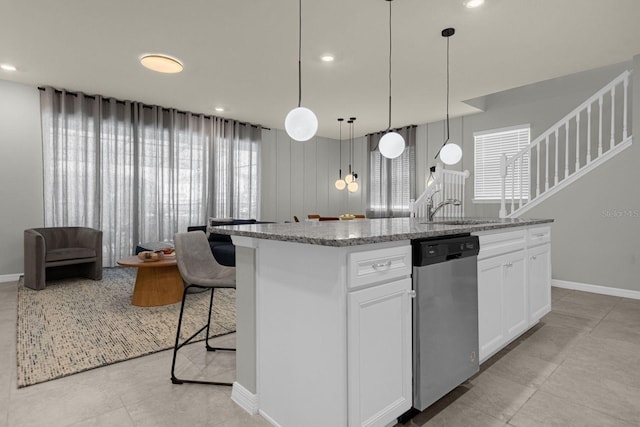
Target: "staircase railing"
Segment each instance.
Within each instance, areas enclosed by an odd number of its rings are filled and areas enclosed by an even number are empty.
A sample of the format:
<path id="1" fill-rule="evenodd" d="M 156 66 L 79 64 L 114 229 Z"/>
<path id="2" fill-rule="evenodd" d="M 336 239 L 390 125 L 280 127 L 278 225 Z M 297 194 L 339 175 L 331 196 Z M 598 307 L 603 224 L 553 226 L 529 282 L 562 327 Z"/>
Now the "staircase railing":
<path id="1" fill-rule="evenodd" d="M 630 145 L 631 137 L 628 133 L 629 102 L 629 83 L 630 71 L 625 71 L 620 75 L 589 98 L 512 157 L 501 156 L 501 203 L 499 217 L 514 216 L 537 203 L 543 195 L 549 196 L 563 185 L 567 185 L 591 167 L 596 166 L 612 156 L 618 148 L 620 151 Z M 622 99 L 616 100 L 616 94 L 621 92 Z M 507 213 L 508 204 L 510 208 Z"/>
<path id="2" fill-rule="evenodd" d="M 464 217 L 465 182 L 470 174 L 468 170 L 462 171 L 457 171 L 444 169 L 442 164 L 437 164 L 434 176 L 434 180 L 415 201 L 410 202 L 410 217 L 427 218 L 427 206 L 431 197 L 434 206 L 447 199 L 457 199 L 462 202 L 458 207 L 452 204 L 444 206 L 438 213 L 437 217 Z"/>

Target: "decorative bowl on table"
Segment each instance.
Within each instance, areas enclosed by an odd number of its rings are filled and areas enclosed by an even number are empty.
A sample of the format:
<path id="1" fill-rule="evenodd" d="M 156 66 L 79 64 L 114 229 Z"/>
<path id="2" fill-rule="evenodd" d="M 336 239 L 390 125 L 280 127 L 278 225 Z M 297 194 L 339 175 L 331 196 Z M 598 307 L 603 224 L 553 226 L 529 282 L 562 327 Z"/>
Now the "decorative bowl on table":
<path id="1" fill-rule="evenodd" d="M 152 262 L 162 260 L 165 256 L 164 252 L 161 250 L 157 250 L 159 251 L 142 251 L 137 255 L 140 260 L 144 262 Z"/>
<path id="2" fill-rule="evenodd" d="M 355 219 L 355 215 L 353 214 L 342 214 L 344 215 L 340 215 L 340 219 L 343 220 L 351 220 Z"/>

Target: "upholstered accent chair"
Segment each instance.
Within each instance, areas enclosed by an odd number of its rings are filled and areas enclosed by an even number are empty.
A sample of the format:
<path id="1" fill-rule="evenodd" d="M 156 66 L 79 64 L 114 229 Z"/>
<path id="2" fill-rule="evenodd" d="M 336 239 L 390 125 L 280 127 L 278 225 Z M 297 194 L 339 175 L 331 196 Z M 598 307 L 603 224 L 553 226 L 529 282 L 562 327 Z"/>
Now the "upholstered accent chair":
<path id="1" fill-rule="evenodd" d="M 24 231 L 24 283 L 27 287 L 38 290 L 44 289 L 46 285 L 46 280 L 58 279 L 66 277 L 80 276 L 98 280 L 102 280 L 102 231 L 84 227 L 49 227 L 28 229 Z"/>

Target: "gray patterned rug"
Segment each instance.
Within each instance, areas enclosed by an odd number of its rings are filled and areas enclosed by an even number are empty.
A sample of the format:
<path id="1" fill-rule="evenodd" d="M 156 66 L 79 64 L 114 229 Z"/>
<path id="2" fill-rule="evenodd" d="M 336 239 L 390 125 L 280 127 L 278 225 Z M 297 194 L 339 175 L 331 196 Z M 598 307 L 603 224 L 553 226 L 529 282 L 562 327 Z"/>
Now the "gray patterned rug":
<path id="1" fill-rule="evenodd" d="M 18 387 L 23 387 L 152 353 L 173 347 L 180 307 L 180 303 L 157 307 L 138 307 L 130 305 L 136 269 L 122 268 L 104 268 L 102 281 L 79 278 L 47 282 L 46 289 L 36 291 L 25 287 L 21 277 L 18 284 L 17 355 L 17 377 Z M 215 292 L 213 321 L 210 335 L 222 335 L 235 331 L 235 289 L 222 289 Z M 188 295 L 183 322 L 183 335 L 188 337 L 205 324 L 210 292 Z"/>

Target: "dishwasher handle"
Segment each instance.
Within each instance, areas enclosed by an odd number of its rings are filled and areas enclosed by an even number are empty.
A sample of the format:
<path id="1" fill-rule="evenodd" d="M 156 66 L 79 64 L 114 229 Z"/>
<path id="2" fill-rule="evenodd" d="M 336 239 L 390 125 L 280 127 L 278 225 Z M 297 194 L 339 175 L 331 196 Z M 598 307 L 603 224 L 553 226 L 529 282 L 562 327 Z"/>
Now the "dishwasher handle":
<path id="1" fill-rule="evenodd" d="M 479 240 L 477 236 L 457 236 L 448 238 L 430 239 L 416 240 L 412 241 L 413 251 L 413 266 L 424 266 L 478 255 L 479 249 Z"/>

